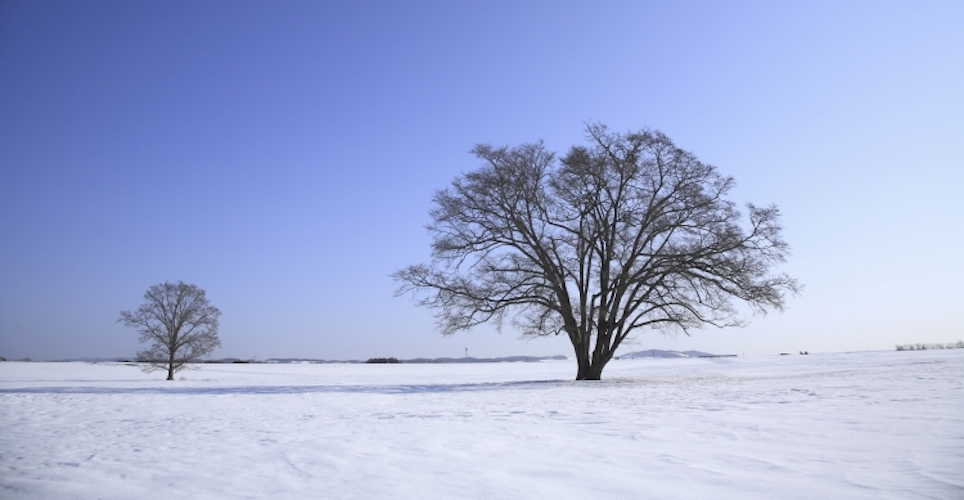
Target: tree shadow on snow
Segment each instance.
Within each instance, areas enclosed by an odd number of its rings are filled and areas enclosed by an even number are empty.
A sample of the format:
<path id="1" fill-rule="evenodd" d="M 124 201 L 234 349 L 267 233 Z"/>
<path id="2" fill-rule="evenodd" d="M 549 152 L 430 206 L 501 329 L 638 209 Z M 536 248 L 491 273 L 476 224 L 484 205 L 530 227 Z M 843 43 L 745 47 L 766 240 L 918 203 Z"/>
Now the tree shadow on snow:
<path id="1" fill-rule="evenodd" d="M 285 394 L 340 393 L 393 394 L 446 393 L 488 391 L 511 389 L 544 388 L 556 385 L 562 387 L 572 385 L 572 381 L 560 380 L 534 380 L 491 383 L 431 384 L 364 385 L 281 385 L 186 387 L 128 387 L 57 386 L 18 388 L 1 388 L 0 394 L 95 394 L 99 395 L 122 394 L 206 395 L 262 395 Z"/>

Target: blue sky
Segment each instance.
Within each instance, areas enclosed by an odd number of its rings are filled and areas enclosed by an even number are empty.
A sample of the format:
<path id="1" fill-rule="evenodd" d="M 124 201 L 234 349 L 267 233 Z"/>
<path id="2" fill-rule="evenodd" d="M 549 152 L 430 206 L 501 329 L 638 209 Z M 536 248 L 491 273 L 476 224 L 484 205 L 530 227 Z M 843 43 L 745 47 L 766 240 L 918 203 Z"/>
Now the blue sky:
<path id="1" fill-rule="evenodd" d="M 558 152 L 582 141 L 585 122 L 602 122 L 619 131 L 654 128 L 736 180 L 735 201 L 779 205 L 793 256 L 783 269 L 807 286 L 785 312 L 755 319 L 746 329 L 700 330 L 689 338 L 642 332 L 625 351 L 655 348 L 753 354 L 890 349 L 897 343 L 956 341 L 964 337 L 960 314 L 964 301 L 964 45 L 964 2 L 131 2 L 1 1 L 0 6 L 0 355 L 9 359 L 131 355 L 140 348 L 136 333 L 115 322 L 120 311 L 137 308 L 147 287 L 166 281 L 194 282 L 222 312 L 218 357 L 361 359 L 373 356 L 487 356 L 572 354 L 566 338 L 520 341 L 514 331 L 484 328 L 447 338 L 434 332 L 432 313 L 394 295 L 390 272 L 429 258 L 428 213 L 433 192 L 479 164 L 468 152 L 477 143 L 512 145 L 541 139 Z"/>

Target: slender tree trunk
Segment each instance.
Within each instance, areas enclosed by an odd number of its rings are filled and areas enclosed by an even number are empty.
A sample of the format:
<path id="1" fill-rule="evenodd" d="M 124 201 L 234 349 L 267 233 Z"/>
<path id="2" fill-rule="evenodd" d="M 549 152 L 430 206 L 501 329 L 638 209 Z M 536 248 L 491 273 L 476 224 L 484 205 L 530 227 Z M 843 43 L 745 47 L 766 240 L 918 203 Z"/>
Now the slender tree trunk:
<path id="1" fill-rule="evenodd" d="M 174 365 L 176 348 L 174 346 L 177 345 L 172 342 L 172 347 L 168 348 L 169 352 L 168 371 L 168 375 L 167 380 L 172 381 L 174 380 Z M 175 333 L 174 339 L 176 342 L 177 336 Z"/>

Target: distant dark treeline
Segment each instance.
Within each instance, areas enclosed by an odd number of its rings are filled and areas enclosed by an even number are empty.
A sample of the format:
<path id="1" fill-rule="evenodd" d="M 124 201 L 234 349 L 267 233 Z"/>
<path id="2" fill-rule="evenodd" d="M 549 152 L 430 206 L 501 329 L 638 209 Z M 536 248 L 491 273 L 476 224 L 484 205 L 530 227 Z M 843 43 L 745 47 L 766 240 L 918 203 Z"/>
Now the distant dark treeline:
<path id="1" fill-rule="evenodd" d="M 397 358 L 391 357 L 386 358 L 384 357 L 378 357 L 374 358 L 369 358 L 365 363 L 374 364 L 396 364 L 401 362 Z"/>
<path id="2" fill-rule="evenodd" d="M 955 343 L 939 344 L 941 343 L 921 344 L 911 344 L 897 345 L 895 350 L 899 351 L 933 350 L 953 349 L 957 348 L 964 349 L 964 341 L 959 341 Z"/>

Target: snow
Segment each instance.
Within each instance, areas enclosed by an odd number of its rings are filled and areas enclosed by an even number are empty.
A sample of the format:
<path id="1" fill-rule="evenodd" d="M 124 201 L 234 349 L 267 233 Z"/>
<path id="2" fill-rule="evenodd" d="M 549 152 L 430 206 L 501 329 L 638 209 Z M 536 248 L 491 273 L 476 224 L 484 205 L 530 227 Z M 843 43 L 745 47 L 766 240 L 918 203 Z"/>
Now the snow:
<path id="1" fill-rule="evenodd" d="M 178 374 L 182 380 L 165 382 L 161 373 L 145 374 L 131 365 L 78 363 L 0 363 L 0 497 L 8 499 L 247 498 L 515 498 L 798 499 L 964 498 L 964 350 L 750 357 L 615 360 L 606 368 L 602 382 L 573 382 L 574 362 L 419 365 L 249 364 L 208 365 Z"/>

